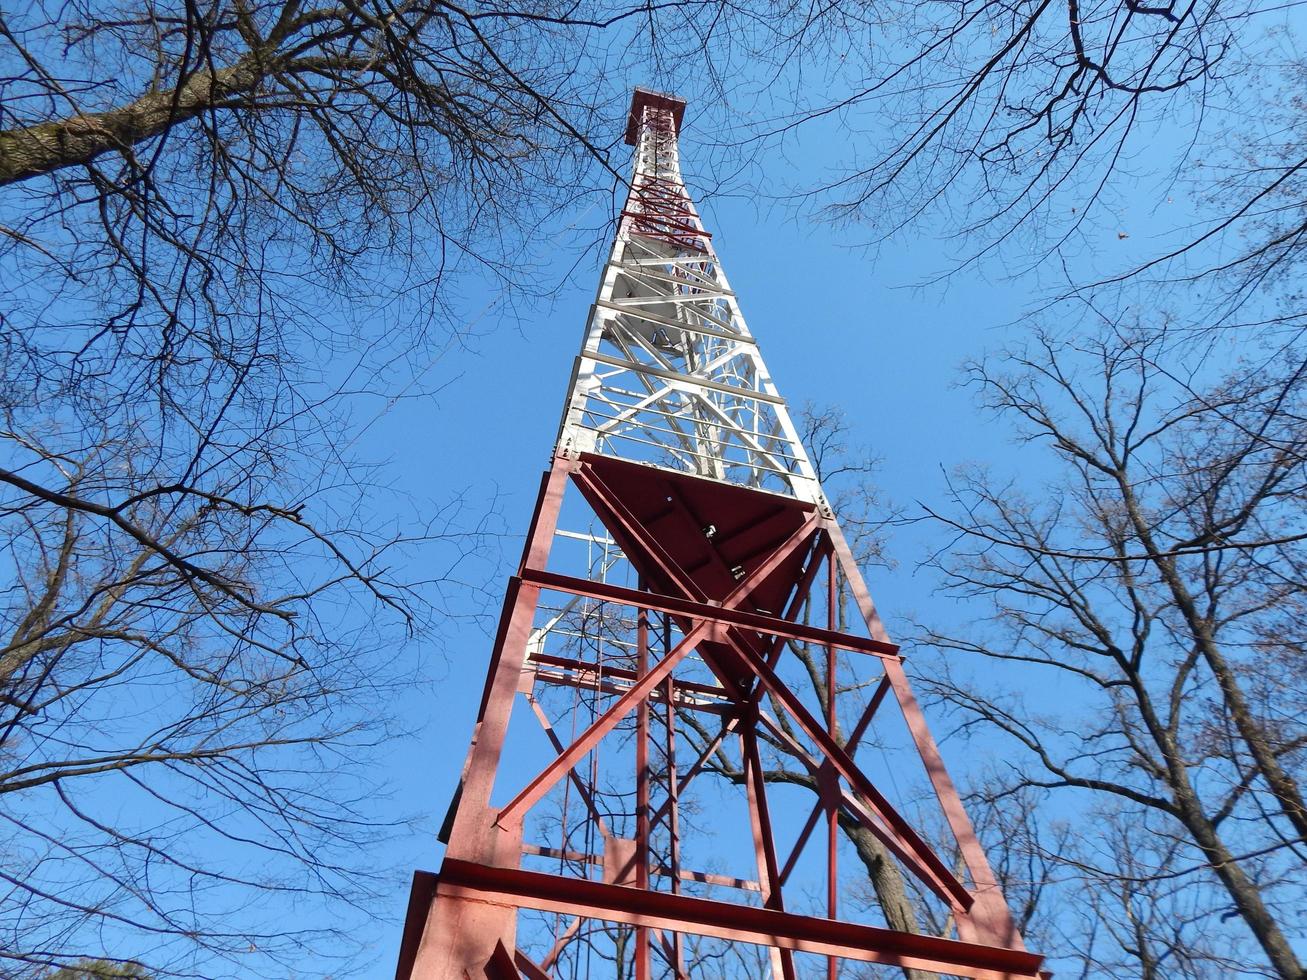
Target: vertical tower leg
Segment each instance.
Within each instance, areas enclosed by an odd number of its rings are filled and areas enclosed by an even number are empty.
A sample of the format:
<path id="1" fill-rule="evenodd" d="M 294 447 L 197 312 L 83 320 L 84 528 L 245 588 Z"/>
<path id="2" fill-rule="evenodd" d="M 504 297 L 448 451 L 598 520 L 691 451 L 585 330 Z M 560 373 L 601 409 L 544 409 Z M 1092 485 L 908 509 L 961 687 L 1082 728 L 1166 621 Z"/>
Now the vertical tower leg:
<path id="1" fill-rule="evenodd" d="M 636 772 L 636 887 L 645 890 L 649 889 L 650 831 L 650 790 L 649 745 L 650 705 L 646 698 L 637 706 L 635 760 Z M 635 980 L 651 980 L 650 931 L 647 926 L 641 925 L 636 927 L 635 960 Z M 641 607 L 637 612 L 637 677 L 642 678 L 649 672 L 649 630 L 648 611 Z"/>
<path id="2" fill-rule="evenodd" d="M 827 798 L 826 817 L 827 873 L 827 917 L 833 919 L 837 918 L 838 886 L 838 871 L 837 848 L 839 835 L 837 793 L 833 772 L 829 768 L 823 771 L 821 794 Z M 828 732 L 834 737 L 837 732 L 836 706 L 837 702 L 837 650 L 829 644 L 826 648 L 826 723 Z M 836 610 L 838 591 L 837 567 L 833 554 L 827 558 L 827 628 L 833 631 L 837 628 Z M 827 980 L 836 980 L 838 973 L 838 959 L 831 955 L 827 960 Z"/>
<path id="3" fill-rule="evenodd" d="M 471 745 L 446 826 L 446 856 L 490 867 L 517 868 L 521 860 L 522 820 L 492 821 L 491 797 L 515 697 L 518 690 L 541 589 L 515 576 L 509 583 Z M 516 947 L 516 907 L 482 900 L 473 901 L 437 886 L 411 967 L 411 980 L 461 980 L 465 977 L 482 978 L 500 946 L 512 952 Z M 526 543 L 521 567 L 543 567 L 547 560 L 572 462 L 559 456 L 544 478 Z"/>

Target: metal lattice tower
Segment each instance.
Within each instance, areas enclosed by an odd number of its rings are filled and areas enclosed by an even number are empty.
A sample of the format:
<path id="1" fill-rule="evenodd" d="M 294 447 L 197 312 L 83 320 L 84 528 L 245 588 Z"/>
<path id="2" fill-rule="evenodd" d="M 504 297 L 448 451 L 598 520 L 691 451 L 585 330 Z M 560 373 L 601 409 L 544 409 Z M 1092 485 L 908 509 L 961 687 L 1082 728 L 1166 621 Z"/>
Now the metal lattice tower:
<path id="1" fill-rule="evenodd" d="M 467 761 L 440 838 L 448 845 L 440 872 L 415 874 L 397 974 L 400 980 L 499 978 L 837 976 L 842 964 L 877 964 L 886 977 L 912 970 L 985 980 L 1037 978 L 1042 960 L 1024 945 L 856 564 L 680 175 L 677 139 L 685 102 L 637 88 L 625 138 L 636 149 L 631 187 L 570 384 L 556 451 L 543 482 L 520 566 L 509 584 Z M 865 903 L 842 898 L 840 868 L 850 826 L 900 869 L 947 928 L 945 937 L 894 931 Z M 911 821 L 869 773 L 871 758 L 894 786 L 909 782 L 909 766 L 886 753 L 896 730 L 919 780 Z M 781 762 L 798 777 L 777 777 Z"/>

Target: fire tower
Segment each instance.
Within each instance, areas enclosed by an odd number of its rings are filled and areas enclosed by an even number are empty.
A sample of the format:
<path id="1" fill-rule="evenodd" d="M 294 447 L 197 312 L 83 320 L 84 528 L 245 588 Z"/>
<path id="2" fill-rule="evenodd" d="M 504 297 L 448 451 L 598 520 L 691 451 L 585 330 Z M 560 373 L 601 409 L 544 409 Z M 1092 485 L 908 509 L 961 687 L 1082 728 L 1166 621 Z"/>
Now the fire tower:
<path id="1" fill-rule="evenodd" d="M 775 388 L 680 174 L 677 137 L 686 103 L 672 96 L 636 89 L 625 135 L 636 154 L 630 188 L 571 379 L 553 462 L 544 476 L 520 566 L 510 579 L 471 744 L 440 838 L 448 845 L 440 872 L 415 874 L 400 955 L 398 980 L 598 977 L 753 977 L 942 975 L 995 980 L 1038 977 L 1042 958 L 1026 950 L 902 668 L 787 409 Z M 850 860 L 852 831 L 897 866 L 920 907 L 934 909 L 937 936 L 893 930 L 866 899 L 866 871 Z M 891 797 L 914 766 L 921 788 L 908 803 Z M 895 729 L 905 748 L 891 759 L 877 731 Z M 862 898 L 840 888 L 861 877 Z"/>

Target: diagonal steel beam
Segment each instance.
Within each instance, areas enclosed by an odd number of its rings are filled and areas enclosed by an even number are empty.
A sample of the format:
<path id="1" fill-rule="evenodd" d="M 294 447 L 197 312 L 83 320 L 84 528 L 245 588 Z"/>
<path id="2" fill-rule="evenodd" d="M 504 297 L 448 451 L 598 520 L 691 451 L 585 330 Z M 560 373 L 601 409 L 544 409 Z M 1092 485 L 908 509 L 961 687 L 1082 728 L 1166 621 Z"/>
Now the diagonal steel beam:
<path id="1" fill-rule="evenodd" d="M 597 827 L 601 833 L 607 835 L 608 831 L 605 820 L 596 805 L 587 787 L 573 769 L 568 769 L 568 776 L 595 822 Z M 550 720 L 537 699 L 528 693 L 527 700 L 557 754 L 563 754 L 565 747 L 557 735 Z"/>
<path id="2" fill-rule="evenodd" d="M 497 825 L 508 822 L 516 815 L 534 805 L 545 794 L 637 705 L 646 699 L 649 694 L 695 646 L 717 629 L 713 624 L 703 623 L 691 629 L 677 646 L 625 693 L 579 737 L 499 812 L 495 821 Z"/>
<path id="3" fill-rule="evenodd" d="M 633 549 L 628 545 L 636 545 L 656 566 L 658 571 L 682 597 L 701 602 L 707 600 L 707 596 L 656 540 L 596 473 L 589 467 L 581 466 L 571 475 L 588 502 L 622 547 L 629 560 Z M 544 562 L 531 566 L 538 569 L 544 568 Z"/>
<path id="4" fill-rule="evenodd" d="M 856 764 L 815 719 L 801 701 L 762 659 L 744 645 L 734 645 L 737 651 L 756 672 L 760 683 L 798 724 L 826 758 L 847 781 L 854 790 L 907 846 L 908 867 L 920 876 L 927 885 L 943 887 L 942 896 L 965 912 L 974 903 L 974 898 L 929 846 L 871 783 Z M 922 868 L 929 869 L 930 874 L 922 875 Z"/>
<path id="5" fill-rule="evenodd" d="M 958 916 L 959 935 L 964 938 L 1021 946 L 1022 940 L 995 876 L 950 776 L 901 664 L 886 661 L 886 674 L 946 820 L 956 841 L 974 887 L 977 907 L 972 915 Z M 827 529 L 856 601 L 872 636 L 888 642 L 889 638 L 871 597 L 857 569 L 856 561 L 837 523 L 829 519 Z"/>
<path id="6" fill-rule="evenodd" d="M 885 673 L 846 742 L 844 746 L 846 751 L 851 755 L 855 752 L 891 685 L 889 675 Z"/>
<path id="7" fill-rule="evenodd" d="M 690 769 L 678 779 L 678 793 L 683 792 L 686 787 L 703 768 L 725 739 L 739 725 L 740 717 L 737 712 L 727 719 L 718 733 L 708 744 Z M 673 802 L 669 798 L 654 814 L 651 819 L 651 824 L 657 824 L 668 816 Z"/>
<path id="8" fill-rule="evenodd" d="M 530 980 L 552 980 L 546 971 L 529 958 L 521 949 L 517 948 L 514 953 L 514 963 L 518 970 Z"/>
<path id="9" fill-rule="evenodd" d="M 844 745 L 845 751 L 852 756 L 890 687 L 888 675 L 884 675 Z M 822 811 L 827 808 L 823 799 L 818 799 L 813 806 L 783 868 L 780 878 L 782 884 L 787 880 L 815 828 Z"/>
<path id="10" fill-rule="evenodd" d="M 896 645 L 797 622 L 784 618 L 716 604 L 638 590 L 540 569 L 525 569 L 522 576 L 524 581 L 549 589 L 634 607 L 641 607 L 699 620 L 710 620 L 785 639 L 830 646 L 849 651 L 865 653 L 880 657 L 897 657 L 899 649 Z"/>

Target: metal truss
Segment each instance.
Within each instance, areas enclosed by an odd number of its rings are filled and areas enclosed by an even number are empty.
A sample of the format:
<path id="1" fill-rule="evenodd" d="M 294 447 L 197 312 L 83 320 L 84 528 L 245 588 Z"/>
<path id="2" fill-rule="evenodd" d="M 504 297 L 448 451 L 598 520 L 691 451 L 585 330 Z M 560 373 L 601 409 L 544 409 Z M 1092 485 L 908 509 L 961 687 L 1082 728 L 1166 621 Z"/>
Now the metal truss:
<path id="1" fill-rule="evenodd" d="M 888 976 L 910 969 L 978 980 L 1037 980 L 1043 958 L 1027 951 L 876 608 L 742 318 L 678 171 L 675 142 L 684 102 L 636 89 L 627 137 L 638 152 L 632 187 L 572 384 L 557 451 L 542 483 L 521 562 L 510 580 L 466 762 L 440 836 L 447 846 L 440 872 L 415 874 L 397 972 L 397 980 L 557 980 L 579 977 L 690 978 L 837 976 L 847 963 Z M 945 925 L 936 936 L 895 931 L 841 897 L 841 841 L 849 826 L 870 835 Z M 931 824 L 871 776 L 869 747 L 882 748 L 895 725 L 919 774 L 914 802 L 934 801 Z M 808 790 L 801 802 L 778 800 L 786 764 Z M 896 791 L 908 765 L 896 761 L 887 774 Z"/>
<path id="2" fill-rule="evenodd" d="M 817 502 L 821 490 L 784 402 L 775 387 L 681 176 L 677 137 L 682 102 L 637 89 L 628 138 L 637 141 L 631 189 L 591 313 L 582 350 L 575 368 L 559 438 L 559 451 L 609 454 Z"/>

